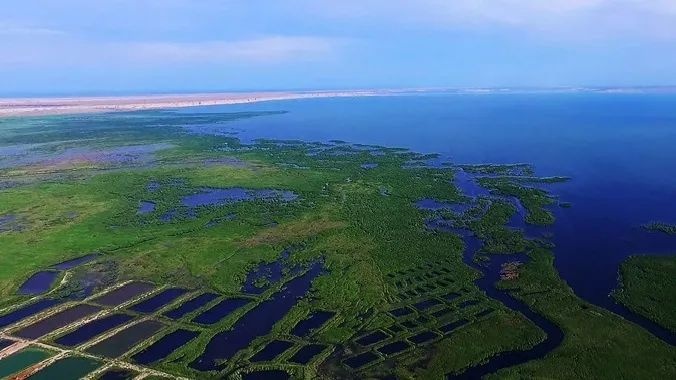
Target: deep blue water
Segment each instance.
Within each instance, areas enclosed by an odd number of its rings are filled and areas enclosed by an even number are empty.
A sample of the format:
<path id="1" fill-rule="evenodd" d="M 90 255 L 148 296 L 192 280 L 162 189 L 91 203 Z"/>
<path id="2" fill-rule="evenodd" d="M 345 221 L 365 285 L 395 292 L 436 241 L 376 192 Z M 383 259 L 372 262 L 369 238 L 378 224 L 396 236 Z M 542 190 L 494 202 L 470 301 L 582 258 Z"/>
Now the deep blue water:
<path id="1" fill-rule="evenodd" d="M 628 256 L 634 254 L 676 254 L 676 238 L 643 231 L 639 226 L 650 221 L 676 222 L 676 125 L 676 94 L 522 94 L 456 95 L 437 95 L 358 98 L 313 99 L 185 109 L 179 112 L 289 111 L 286 113 L 239 120 L 222 126 L 246 142 L 259 138 L 294 139 L 325 142 L 333 140 L 407 148 L 421 153 L 438 153 L 456 163 L 533 163 L 539 175 L 571 176 L 572 181 L 547 187 L 564 201 L 573 203 L 570 209 L 556 209 L 557 222 L 553 228 L 557 269 L 578 295 L 593 303 L 610 308 L 613 303 L 608 294 L 616 287 L 618 266 Z"/>

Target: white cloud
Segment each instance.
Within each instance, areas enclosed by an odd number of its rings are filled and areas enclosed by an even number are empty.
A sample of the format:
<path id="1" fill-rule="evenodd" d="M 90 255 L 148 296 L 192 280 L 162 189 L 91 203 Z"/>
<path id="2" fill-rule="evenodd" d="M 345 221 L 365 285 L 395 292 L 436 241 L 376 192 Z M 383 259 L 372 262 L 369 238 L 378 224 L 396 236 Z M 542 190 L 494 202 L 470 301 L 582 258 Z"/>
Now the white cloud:
<path id="1" fill-rule="evenodd" d="M 338 2 L 326 0 L 296 0 L 296 6 L 302 6 L 323 17 L 351 19 L 388 21 L 394 25 L 404 25 L 422 28 L 444 28 L 467 29 L 502 28 L 567 37 L 579 38 L 602 37 L 607 38 L 631 36 L 662 38 L 676 38 L 676 0 L 418 0 L 414 1 L 400 0 L 342 0 Z"/>
<path id="2" fill-rule="evenodd" d="M 22 25 L 10 22 L 0 20 L 0 36 L 10 37 L 31 36 L 54 36 L 65 35 L 66 33 L 60 30 L 42 27 L 38 27 L 27 25 Z"/>
<path id="3" fill-rule="evenodd" d="M 276 63 L 287 61 L 321 59 L 333 55 L 336 49 L 342 42 L 337 40 L 317 37 L 275 36 L 241 41 L 215 41 L 188 43 L 160 42 L 147 42 L 114 44 L 109 47 L 133 61 L 142 62 L 154 62 L 158 61 L 186 63 L 195 62 L 208 62 L 212 63 L 227 62 Z"/>
<path id="4" fill-rule="evenodd" d="M 103 66 L 198 64 L 251 64 L 264 65 L 288 62 L 331 59 L 340 49 L 345 44 L 345 40 L 306 36 L 271 36 L 254 39 L 233 41 L 167 42 L 162 41 L 136 42 L 106 42 L 67 38 L 55 40 L 48 38 L 21 38 L 0 40 L 0 49 L 13 54 L 0 55 L 0 66 L 28 65 L 33 66 L 67 66 L 72 67 Z"/>

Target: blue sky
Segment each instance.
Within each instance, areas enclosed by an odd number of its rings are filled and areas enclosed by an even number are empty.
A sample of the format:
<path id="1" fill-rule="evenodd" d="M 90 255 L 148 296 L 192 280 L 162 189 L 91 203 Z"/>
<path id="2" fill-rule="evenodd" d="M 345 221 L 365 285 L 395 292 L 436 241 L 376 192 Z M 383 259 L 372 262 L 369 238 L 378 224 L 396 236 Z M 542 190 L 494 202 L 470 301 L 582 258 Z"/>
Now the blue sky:
<path id="1" fill-rule="evenodd" d="M 0 6 L 0 94 L 145 92 L 392 87 L 444 87 L 676 85 L 676 0 L 279 0 L 102 0 L 3 0 Z"/>

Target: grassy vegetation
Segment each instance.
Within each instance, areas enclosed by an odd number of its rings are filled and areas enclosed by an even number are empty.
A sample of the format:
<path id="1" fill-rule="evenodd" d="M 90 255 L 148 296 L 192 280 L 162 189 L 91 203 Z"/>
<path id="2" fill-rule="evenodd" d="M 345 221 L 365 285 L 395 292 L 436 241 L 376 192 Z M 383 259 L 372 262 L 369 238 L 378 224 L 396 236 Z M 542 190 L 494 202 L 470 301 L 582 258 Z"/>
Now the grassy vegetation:
<path id="1" fill-rule="evenodd" d="M 388 148 L 264 140 L 246 147 L 232 137 L 188 134 L 181 126 L 224 124 L 244 117 L 264 117 L 265 113 L 177 115 L 161 111 L 121 114 L 0 120 L 0 145 L 43 144 L 32 148 L 43 160 L 0 168 L 0 183 L 14 183 L 0 190 L 0 215 L 17 215 L 24 229 L 0 232 L 0 307 L 27 299 L 16 295 L 17 288 L 30 275 L 53 264 L 91 252 L 102 252 L 100 262 L 73 273 L 72 280 L 93 270 L 103 273 L 104 285 L 127 279 L 139 279 L 238 296 L 247 272 L 259 263 L 276 261 L 283 250 L 292 247 L 291 263 L 304 264 L 323 259 L 327 271 L 314 282 L 311 293 L 274 326 L 272 333 L 256 340 L 226 363 L 225 373 L 237 375 L 238 370 L 284 368 L 304 378 L 372 376 L 394 372 L 403 378 L 438 378 L 484 361 L 499 352 L 526 349 L 544 339 L 543 332 L 523 316 L 486 297 L 473 283 L 480 273 L 462 263 L 463 241 L 457 234 L 428 231 L 424 226 L 431 213 L 415 208 L 417 199 L 432 198 L 463 204 L 468 201 L 452 184 L 454 170 L 409 166 L 434 157 Z M 506 225 L 517 209 L 508 201 L 482 199 L 461 217 L 445 211 L 436 214 L 474 232 L 484 243 L 482 254 L 528 252 L 532 260 L 522 267 L 519 279 L 501 284 L 541 314 L 558 324 L 567 333 L 563 345 L 544 359 L 500 372 L 509 377 L 611 378 L 626 374 L 636 377 L 674 377 L 675 350 L 633 325 L 578 299 L 554 271 L 551 252 Z M 441 301 L 457 317 L 466 317 L 472 322 L 449 336 L 382 360 L 358 374 L 340 364 L 343 358 L 363 350 L 353 340 L 371 329 L 388 329 L 400 323 L 387 311 L 432 298 L 440 299 L 453 290 L 496 310 L 487 318 L 474 318 L 475 309 L 461 310 L 456 303 Z M 518 198 L 527 211 L 528 223 L 551 224 L 555 219 L 546 207 L 554 202 L 545 191 L 522 185 L 527 178 L 529 183 L 559 181 L 558 177 L 538 179 L 529 165 L 462 166 L 466 172 L 499 176 L 481 179 L 480 184 L 500 195 Z M 213 326 L 199 327 L 204 333 L 155 367 L 184 376 L 205 376 L 187 367 L 217 332 L 229 329 L 241 316 L 280 290 L 284 283 L 277 283 L 246 306 Z M 293 202 L 249 201 L 189 209 L 181 199 L 203 188 L 289 189 L 300 196 Z M 85 165 L 63 153 L 75 147 L 101 151 L 121 145 L 168 143 L 162 150 L 147 154 L 141 164 L 91 160 Z M 312 337 L 298 338 L 289 334 L 293 327 L 315 309 L 338 313 Z M 252 364 L 247 359 L 273 338 L 294 341 L 294 349 L 273 362 Z M 310 342 L 328 345 L 322 359 L 307 366 L 290 365 L 285 361 L 295 349 Z M 443 306 L 413 313 L 429 319 L 418 327 L 391 333 L 391 340 L 408 338 L 419 329 L 436 329 L 449 320 L 432 315 Z M 155 210 L 147 215 L 136 213 L 141 200 L 154 202 Z M 178 322 L 186 327 L 197 328 L 188 322 L 195 312 Z M 368 171 L 360 167 L 366 162 L 379 164 Z M 60 293 L 77 290 L 71 282 Z M 640 360 L 647 365 L 632 368 Z"/>
<path id="2" fill-rule="evenodd" d="M 672 331 L 676 332 L 676 282 L 676 257 L 670 256 L 665 257 L 653 256 L 634 256 L 625 261 L 620 267 L 620 286 L 613 294 L 615 299 L 632 310 L 651 319 Z"/>
<path id="3" fill-rule="evenodd" d="M 501 379 L 546 378 L 569 379 L 592 378 L 605 379 L 628 378 L 636 379 L 667 378 L 673 377 L 676 366 L 676 349 L 652 336 L 635 325 L 609 312 L 581 300 L 572 291 L 559 277 L 553 266 L 553 255 L 548 249 L 536 248 L 529 252 L 531 259 L 523 268 L 518 280 L 504 281 L 499 284 L 503 289 L 511 290 L 516 297 L 524 301 L 534 310 L 560 326 L 566 335 L 560 347 L 542 359 L 500 371 L 490 378 Z"/>

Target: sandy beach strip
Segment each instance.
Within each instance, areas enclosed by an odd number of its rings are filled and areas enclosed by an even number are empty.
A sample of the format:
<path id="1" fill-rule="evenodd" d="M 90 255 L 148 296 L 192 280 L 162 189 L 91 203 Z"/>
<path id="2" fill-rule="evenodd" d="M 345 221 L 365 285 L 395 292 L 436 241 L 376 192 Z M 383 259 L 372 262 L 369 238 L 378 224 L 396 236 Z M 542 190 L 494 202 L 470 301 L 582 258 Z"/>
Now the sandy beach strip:
<path id="1" fill-rule="evenodd" d="M 237 104 L 281 100 L 316 98 L 343 97 L 384 96 L 402 93 L 400 90 L 345 90 L 347 91 L 259 92 L 237 93 L 205 93 L 135 96 L 103 97 L 34 98 L 0 98 L 0 117 L 72 114 L 94 113 L 176 108 L 199 106 Z"/>

